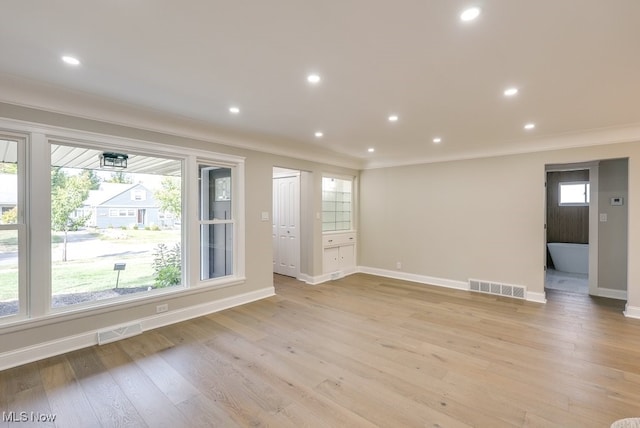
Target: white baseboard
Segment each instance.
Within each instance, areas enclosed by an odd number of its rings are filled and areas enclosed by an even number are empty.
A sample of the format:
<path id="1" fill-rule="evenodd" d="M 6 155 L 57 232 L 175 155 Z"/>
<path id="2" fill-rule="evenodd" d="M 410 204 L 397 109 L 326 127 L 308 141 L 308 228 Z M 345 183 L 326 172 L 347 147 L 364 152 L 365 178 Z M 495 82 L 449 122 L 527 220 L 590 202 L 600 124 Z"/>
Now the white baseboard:
<path id="1" fill-rule="evenodd" d="M 621 300 L 627 300 L 627 292 L 624 290 L 618 290 L 603 288 L 598 287 L 592 295 L 609 298 Z"/>
<path id="2" fill-rule="evenodd" d="M 440 278 L 403 272 L 361 266 L 357 268 L 359 272 L 397 279 L 432 285 L 461 290 L 469 290 L 469 286 L 468 282 Z M 531 292 L 527 290 L 525 299 L 528 301 L 540 303 L 546 303 L 545 293 Z"/>
<path id="3" fill-rule="evenodd" d="M 275 295 L 274 286 L 218 300 L 143 318 L 138 320 L 133 320 L 127 324 L 141 323 L 142 331 L 146 331 L 198 317 L 266 298 Z M 84 333 L 7 352 L 0 354 L 0 371 L 17 366 L 94 345 L 98 344 L 98 329 Z M 121 325 L 100 328 L 99 331 L 120 327 Z"/>
<path id="4" fill-rule="evenodd" d="M 328 273 L 323 274 L 318 276 L 313 276 L 302 274 L 297 278 L 310 285 L 317 285 L 329 281 L 342 278 L 344 277 L 358 272 L 357 268 L 353 267 L 339 271 Z"/>
<path id="5" fill-rule="evenodd" d="M 627 303 L 626 308 L 625 306 L 625 311 L 623 312 L 625 316 L 631 318 L 640 319 L 640 307 L 635 306 L 631 306 Z"/>
<path id="6" fill-rule="evenodd" d="M 305 282 L 306 284 L 311 285 L 317 285 L 327 281 L 331 280 L 331 278 L 330 274 L 325 274 L 317 276 L 313 276 L 304 274 L 302 274 L 297 278 Z"/>
<path id="7" fill-rule="evenodd" d="M 526 300 L 528 301 L 540 303 L 545 303 L 547 302 L 546 298 L 546 294 L 544 292 L 540 293 L 541 292 L 533 292 L 527 291 L 526 294 Z"/>
<path id="8" fill-rule="evenodd" d="M 425 284 L 432 285 L 461 290 L 469 290 L 469 286 L 467 282 L 452 280 L 421 275 L 404 272 L 382 269 L 363 266 L 359 266 L 357 271 L 364 273 L 385 277 L 403 280 Z"/>

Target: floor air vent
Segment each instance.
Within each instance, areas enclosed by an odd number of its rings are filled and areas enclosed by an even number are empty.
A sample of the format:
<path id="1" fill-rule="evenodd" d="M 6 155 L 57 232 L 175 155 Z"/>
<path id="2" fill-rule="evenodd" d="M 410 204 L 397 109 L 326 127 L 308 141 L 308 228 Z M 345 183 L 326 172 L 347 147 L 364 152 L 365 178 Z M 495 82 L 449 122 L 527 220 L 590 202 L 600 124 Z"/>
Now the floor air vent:
<path id="1" fill-rule="evenodd" d="M 470 279 L 469 282 L 469 289 L 472 291 L 514 298 L 525 299 L 526 291 L 526 287 L 514 285 Z"/>
<path id="2" fill-rule="evenodd" d="M 116 329 L 98 332 L 98 344 L 101 345 L 109 343 L 129 337 L 142 333 L 141 324 L 134 324 L 122 327 Z"/>

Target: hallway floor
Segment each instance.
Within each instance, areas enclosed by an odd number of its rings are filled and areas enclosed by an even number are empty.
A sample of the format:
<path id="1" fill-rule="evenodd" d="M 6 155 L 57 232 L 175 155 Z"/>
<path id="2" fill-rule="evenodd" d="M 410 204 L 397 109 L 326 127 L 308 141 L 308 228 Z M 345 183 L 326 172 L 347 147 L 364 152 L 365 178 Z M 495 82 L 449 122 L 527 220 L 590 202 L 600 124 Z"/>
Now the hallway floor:
<path id="1" fill-rule="evenodd" d="M 545 289 L 551 289 L 565 291 L 580 294 L 588 294 L 589 290 L 588 281 L 588 275 L 584 274 L 566 273 L 568 272 L 557 271 L 553 269 L 547 269 L 545 280 Z"/>

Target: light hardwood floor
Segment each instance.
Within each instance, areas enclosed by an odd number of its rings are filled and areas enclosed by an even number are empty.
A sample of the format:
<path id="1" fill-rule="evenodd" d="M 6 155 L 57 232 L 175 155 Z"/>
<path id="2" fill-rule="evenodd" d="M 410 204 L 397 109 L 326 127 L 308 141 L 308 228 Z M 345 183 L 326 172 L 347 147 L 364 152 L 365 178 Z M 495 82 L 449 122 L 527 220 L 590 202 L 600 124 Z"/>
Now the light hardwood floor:
<path id="1" fill-rule="evenodd" d="M 640 415 L 640 321 L 622 316 L 623 302 L 549 290 L 547 305 L 422 285 L 361 274 L 313 287 L 275 274 L 277 296 L 229 310 L 159 329 L 109 345 L 97 346 L 0 372 L 0 411 L 55 413 L 57 427 L 121 426 L 126 427 L 231 427 L 235 426 L 314 427 L 425 427 L 607 427 L 616 419 Z M 0 423 L 0 427 L 55 426 L 47 423 Z"/>

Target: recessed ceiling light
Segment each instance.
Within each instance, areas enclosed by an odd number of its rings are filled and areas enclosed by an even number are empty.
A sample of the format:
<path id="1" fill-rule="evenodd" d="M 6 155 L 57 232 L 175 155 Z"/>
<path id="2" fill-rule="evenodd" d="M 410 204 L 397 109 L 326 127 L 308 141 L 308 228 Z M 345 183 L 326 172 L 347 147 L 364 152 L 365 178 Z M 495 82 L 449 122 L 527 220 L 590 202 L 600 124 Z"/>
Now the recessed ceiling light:
<path id="1" fill-rule="evenodd" d="M 66 64 L 76 66 L 80 65 L 80 61 L 76 58 L 71 56 L 62 56 L 62 59 Z"/>
<path id="2" fill-rule="evenodd" d="M 315 84 L 319 83 L 321 79 L 319 75 L 317 74 L 311 74 L 307 76 L 307 81 L 310 83 Z"/>
<path id="3" fill-rule="evenodd" d="M 375 152 L 375 148 L 368 148 L 368 152 L 371 153 Z"/>
<path id="4" fill-rule="evenodd" d="M 535 128 L 535 124 L 533 123 L 528 123 L 524 125 L 524 129 L 527 130 L 531 130 Z"/>
<path id="5" fill-rule="evenodd" d="M 324 132 L 318 131 L 314 133 L 315 137 L 319 138 L 323 137 L 324 134 L 322 133 Z"/>
<path id="6" fill-rule="evenodd" d="M 436 137 L 433 139 L 433 143 L 437 143 L 435 144 L 441 143 L 442 139 L 440 137 Z"/>
<path id="7" fill-rule="evenodd" d="M 480 14 L 480 9 L 477 7 L 472 7 L 465 10 L 461 13 L 460 18 L 463 21 L 471 21 L 477 18 Z"/>
<path id="8" fill-rule="evenodd" d="M 398 121 L 399 117 L 396 115 L 390 115 L 388 118 L 388 119 L 390 122 L 394 122 Z"/>
<path id="9" fill-rule="evenodd" d="M 507 88 L 504 92 L 504 95 L 508 97 L 515 96 L 518 92 L 518 88 L 512 87 L 511 88 Z"/>
<path id="10" fill-rule="evenodd" d="M 233 114 L 238 114 L 240 111 L 241 110 L 237 107 L 233 106 L 229 108 L 229 112 Z"/>

